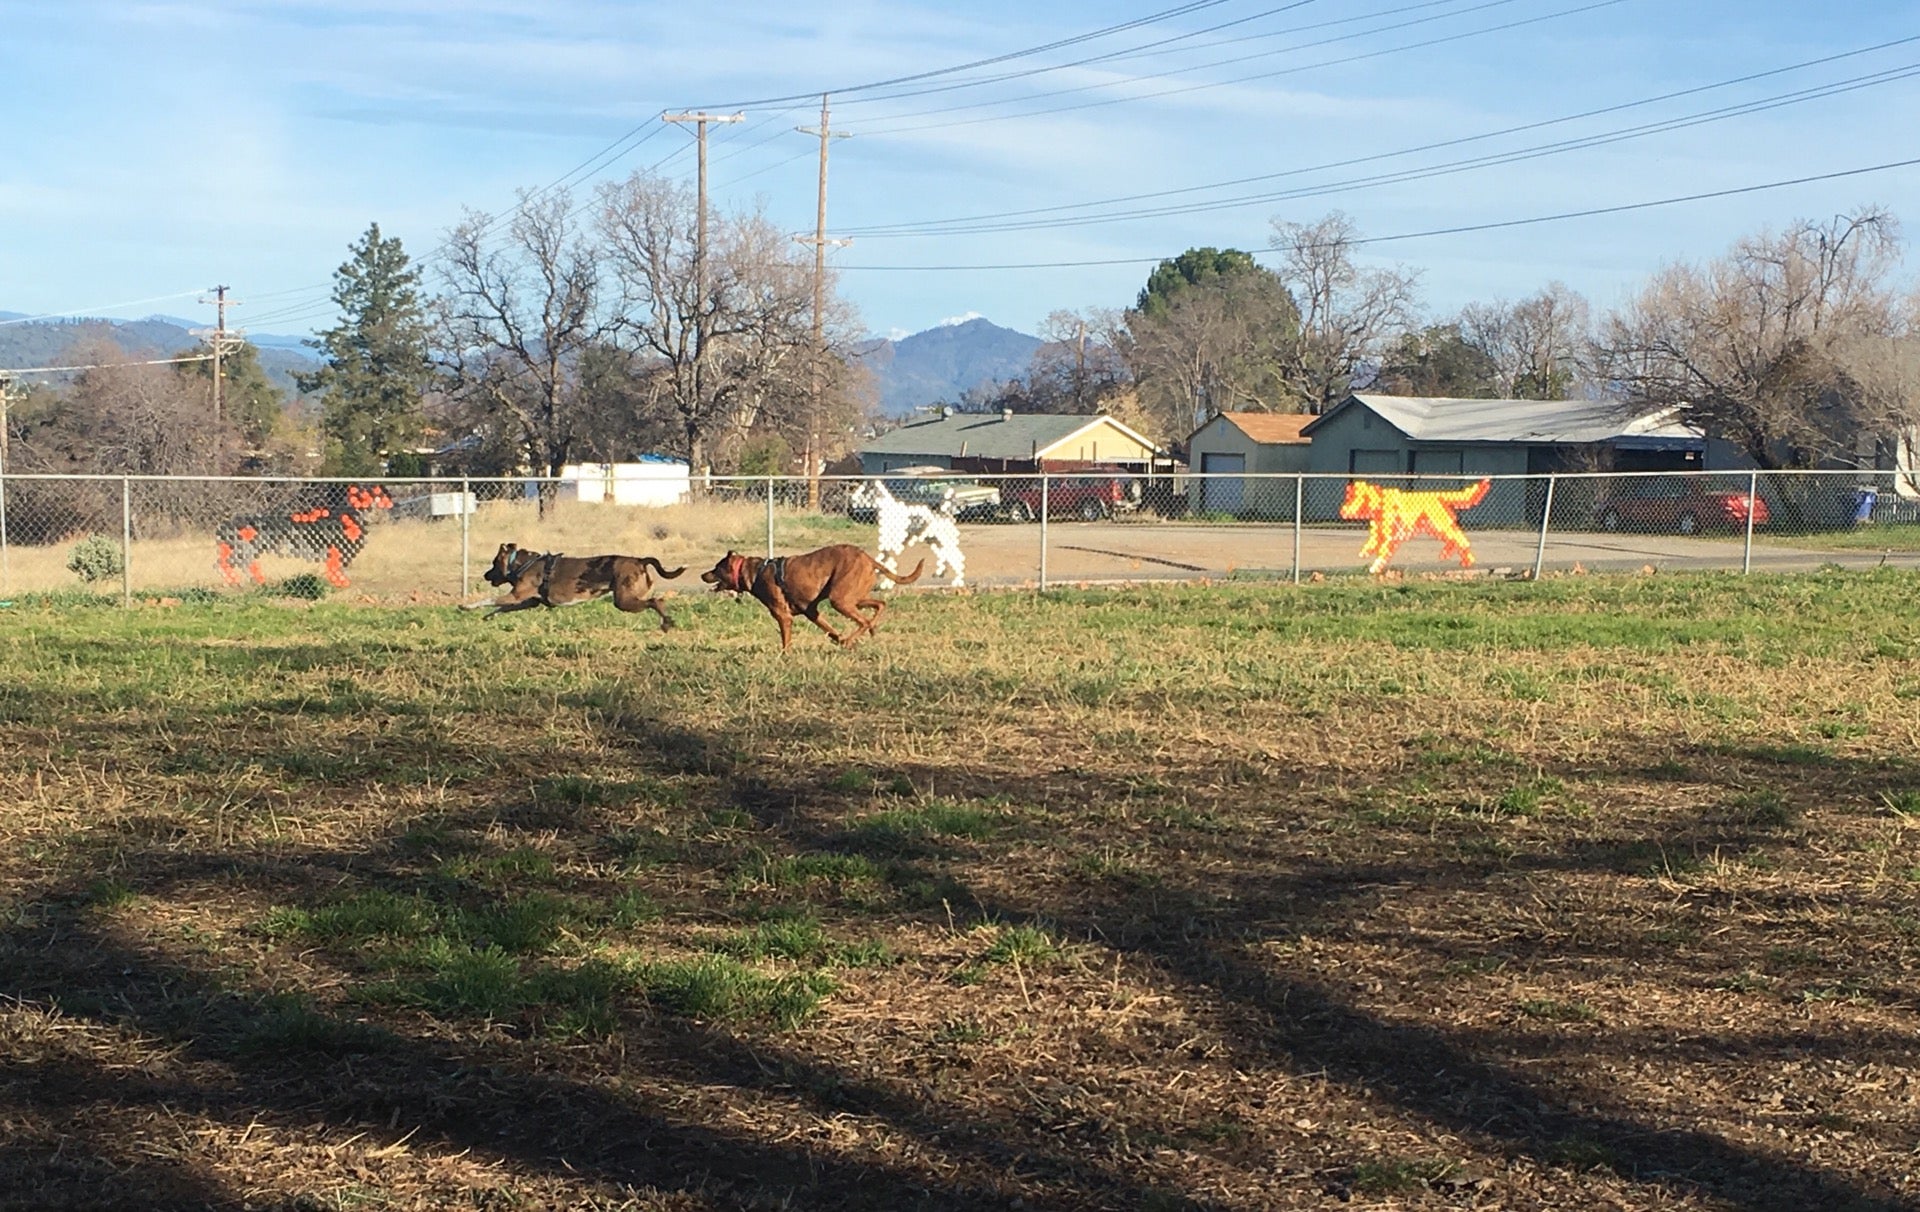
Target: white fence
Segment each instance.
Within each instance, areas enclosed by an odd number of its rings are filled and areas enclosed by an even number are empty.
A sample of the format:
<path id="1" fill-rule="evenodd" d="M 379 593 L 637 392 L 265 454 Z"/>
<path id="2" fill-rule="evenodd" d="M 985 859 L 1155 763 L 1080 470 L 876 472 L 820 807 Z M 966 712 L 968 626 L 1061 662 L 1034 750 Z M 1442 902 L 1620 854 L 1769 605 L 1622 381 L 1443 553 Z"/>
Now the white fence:
<path id="1" fill-rule="evenodd" d="M 1458 571 L 1535 576 L 1568 571 L 1719 569 L 1744 572 L 1890 564 L 1920 568 L 1920 490 L 1892 472 L 1559 474 L 1470 480 L 1457 477 L 1374 477 L 1357 490 L 1352 476 L 1184 475 L 1149 479 L 1098 473 L 996 476 L 884 477 L 898 496 L 958 516 L 969 585 L 1034 587 L 1155 580 L 1309 580 L 1381 570 L 1414 576 Z M 9 475 L 0 478 L 0 598 L 86 588 L 133 598 L 287 585 L 306 574 L 382 600 L 446 601 L 481 592 L 480 575 L 502 541 L 544 551 L 645 553 L 698 572 L 730 550 L 789 553 L 841 541 L 874 550 L 871 494 L 856 491 L 868 478 L 718 478 L 696 482 L 677 505 L 628 506 L 579 500 L 568 483 L 525 479 L 341 480 Z"/>

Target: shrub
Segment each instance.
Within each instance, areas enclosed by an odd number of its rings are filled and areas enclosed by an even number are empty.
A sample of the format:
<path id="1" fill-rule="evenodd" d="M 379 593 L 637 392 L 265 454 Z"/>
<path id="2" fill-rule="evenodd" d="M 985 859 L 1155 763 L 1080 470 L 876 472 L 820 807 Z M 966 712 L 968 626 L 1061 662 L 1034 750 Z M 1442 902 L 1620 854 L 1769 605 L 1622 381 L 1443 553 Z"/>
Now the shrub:
<path id="1" fill-rule="evenodd" d="M 303 573 L 286 578 L 273 590 L 280 596 L 304 600 L 318 600 L 325 597 L 329 590 L 328 584 L 318 575 L 311 573 Z"/>
<path id="2" fill-rule="evenodd" d="M 123 554 L 119 543 L 102 535 L 92 535 L 76 543 L 70 553 L 67 568 L 89 584 L 121 575 L 124 570 Z"/>

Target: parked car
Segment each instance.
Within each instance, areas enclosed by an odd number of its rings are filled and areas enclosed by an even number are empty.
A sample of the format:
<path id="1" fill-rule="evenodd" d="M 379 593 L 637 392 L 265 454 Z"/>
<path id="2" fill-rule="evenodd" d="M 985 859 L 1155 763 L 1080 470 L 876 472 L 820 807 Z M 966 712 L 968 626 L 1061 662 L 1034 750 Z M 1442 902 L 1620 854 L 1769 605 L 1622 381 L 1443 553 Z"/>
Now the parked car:
<path id="1" fill-rule="evenodd" d="M 1600 528 L 1609 531 L 1628 529 L 1693 534 L 1703 530 L 1746 529 L 1750 513 L 1753 527 L 1766 526 L 1771 516 L 1766 500 L 1737 490 L 1713 488 L 1701 478 L 1676 476 L 1647 476 L 1621 480 L 1603 491 L 1595 503 L 1594 518 Z"/>
<path id="2" fill-rule="evenodd" d="M 1141 504 L 1144 486 L 1140 478 L 1120 468 L 1096 468 L 1048 475 L 1045 489 L 1046 513 L 1050 519 L 1076 518 L 1085 521 L 1094 521 L 1137 510 Z M 1005 494 L 1008 517 L 1017 522 L 1035 521 L 1040 516 L 1043 492 L 1041 479 L 1011 481 Z"/>
<path id="3" fill-rule="evenodd" d="M 1000 515 L 1001 493 L 996 486 L 953 477 L 949 469 L 936 467 L 898 468 L 879 479 L 893 496 L 902 503 L 926 505 L 961 521 L 993 520 Z M 869 523 L 876 521 L 874 480 L 868 479 L 855 484 L 848 498 L 848 516 L 856 522 Z"/>

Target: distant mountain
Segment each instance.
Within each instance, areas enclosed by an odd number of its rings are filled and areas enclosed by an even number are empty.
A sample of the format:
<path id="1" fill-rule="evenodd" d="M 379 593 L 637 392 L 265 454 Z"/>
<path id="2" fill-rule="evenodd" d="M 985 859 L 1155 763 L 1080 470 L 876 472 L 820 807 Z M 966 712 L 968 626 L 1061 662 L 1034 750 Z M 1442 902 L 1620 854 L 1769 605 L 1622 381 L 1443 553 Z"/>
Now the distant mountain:
<path id="1" fill-rule="evenodd" d="M 940 326 L 902 338 L 875 340 L 855 349 L 855 353 L 878 378 L 881 413 L 891 417 L 908 415 L 918 408 L 944 402 L 957 402 L 971 389 L 1021 377 L 1027 374 L 1033 353 L 1044 343 L 1038 338 L 976 317 Z"/>
<path id="2" fill-rule="evenodd" d="M 900 418 L 929 405 L 959 402 L 970 391 L 1027 375 L 1033 353 L 1043 344 L 1039 338 L 972 316 L 898 339 L 875 339 L 855 348 L 855 353 L 874 373 L 878 381 L 882 414 Z M 211 326 L 180 317 L 156 315 L 140 320 L 78 318 L 0 325 L 0 368 L 72 364 L 71 352 L 90 338 L 109 338 L 133 357 L 158 358 L 202 348 L 193 330 Z M 302 337 L 248 332 L 263 367 L 277 385 L 292 393 L 295 373 L 314 371 L 321 363 Z M 18 313 L 0 312 L 0 319 L 21 319 Z"/>
<path id="3" fill-rule="evenodd" d="M 72 364 L 72 352 L 90 339 L 107 339 L 136 358 L 163 358 L 201 348 L 201 342 L 191 329 L 209 327 L 176 317 L 153 316 L 139 321 L 81 318 L 38 321 L 0 326 L 0 368 Z M 295 392 L 294 374 L 314 371 L 321 362 L 302 345 L 303 337 L 248 333 L 248 338 L 258 349 L 261 366 L 275 384 L 290 393 Z M 0 312 L 0 319 L 24 319 L 19 313 Z"/>

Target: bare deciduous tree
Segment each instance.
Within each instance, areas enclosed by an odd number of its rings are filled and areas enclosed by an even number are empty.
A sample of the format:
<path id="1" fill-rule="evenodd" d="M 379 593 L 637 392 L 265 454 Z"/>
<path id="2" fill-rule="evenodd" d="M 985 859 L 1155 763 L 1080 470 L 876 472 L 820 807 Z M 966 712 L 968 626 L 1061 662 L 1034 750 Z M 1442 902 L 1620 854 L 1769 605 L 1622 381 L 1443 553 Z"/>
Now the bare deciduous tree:
<path id="1" fill-rule="evenodd" d="M 602 304 L 597 254 L 573 219 L 570 195 L 560 190 L 540 198 L 525 193 L 500 237 L 495 219 L 472 212 L 448 237 L 441 272 L 446 292 L 436 301 L 441 363 L 450 376 L 449 392 L 473 412 L 508 422 L 530 465 L 554 477 L 574 456 L 582 411 L 578 360 L 582 351 L 607 339 L 613 320 Z"/>
<path id="2" fill-rule="evenodd" d="M 1457 322 L 1464 337 L 1485 352 L 1494 365 L 1498 393 L 1505 398 L 1554 400 L 1569 398 L 1583 378 L 1592 338 L 1590 312 L 1586 299 L 1556 280 L 1537 293 L 1515 303 L 1472 304 L 1462 310 Z"/>
<path id="3" fill-rule="evenodd" d="M 1869 436 L 1912 397 L 1894 385 L 1905 358 L 1864 356 L 1904 337 L 1901 308 L 1890 286 L 1900 247 L 1897 223 L 1887 212 L 1870 208 L 1823 223 L 1800 221 L 1778 235 L 1764 234 L 1740 240 L 1727 255 L 1699 268 L 1679 264 L 1662 269 L 1632 303 L 1608 319 L 1600 346 L 1604 372 L 1635 404 L 1679 406 L 1684 416 L 1710 434 L 1732 441 L 1763 469 L 1810 468 L 1829 460 L 1853 461 L 1865 434 Z"/>
<path id="4" fill-rule="evenodd" d="M 704 265 L 696 264 L 698 215 L 695 200 L 685 186 L 638 172 L 626 181 L 601 188 L 600 228 L 605 258 L 618 292 L 616 338 L 647 371 L 658 406 L 674 419 L 693 467 L 708 465 L 714 443 L 739 439 L 755 429 L 769 428 L 801 438 L 843 435 L 850 427 L 842 414 L 857 407 L 852 375 L 839 353 L 849 345 L 855 324 L 851 311 L 828 290 L 822 356 L 817 362 L 812 333 L 812 268 L 791 239 L 758 211 L 718 215 L 711 220 Z M 817 374 L 829 416 L 815 416 L 812 395 Z"/>
<path id="5" fill-rule="evenodd" d="M 1865 455 L 1870 441 L 1877 461 L 1889 462 L 1902 473 L 1906 490 L 1920 493 L 1920 316 L 1916 315 L 1918 299 L 1901 306 L 1894 335 L 1861 337 L 1842 342 L 1840 350 L 1856 395 L 1857 414 L 1864 431 L 1859 453 Z"/>
<path id="6" fill-rule="evenodd" d="M 140 474 L 182 475 L 226 472 L 238 439 L 230 427 L 215 427 L 210 402 L 202 387 L 167 365 L 129 365 L 130 356 L 111 342 L 76 347 L 72 354 L 78 361 L 103 367 L 80 373 L 67 394 L 60 427 L 69 467 Z"/>
<path id="7" fill-rule="evenodd" d="M 1060 310 L 1048 314 L 1038 333 L 1043 343 L 1032 354 L 1026 376 L 1000 385 L 985 401 L 991 409 L 1010 409 L 1016 412 L 1078 415 L 1105 412 L 1132 390 L 1127 369 L 1117 344 L 1124 321 L 1112 310 L 1092 309 L 1084 313 Z"/>
<path id="8" fill-rule="evenodd" d="M 1337 210 L 1312 225 L 1274 220 L 1270 246 L 1284 254 L 1283 266 L 1276 272 L 1299 310 L 1298 338 L 1280 352 L 1279 364 L 1287 389 L 1307 412 L 1320 413 L 1337 403 L 1351 391 L 1356 372 L 1379 355 L 1385 342 L 1415 323 L 1417 273 L 1403 268 L 1363 269 L 1354 262 L 1355 227 L 1351 219 Z"/>

